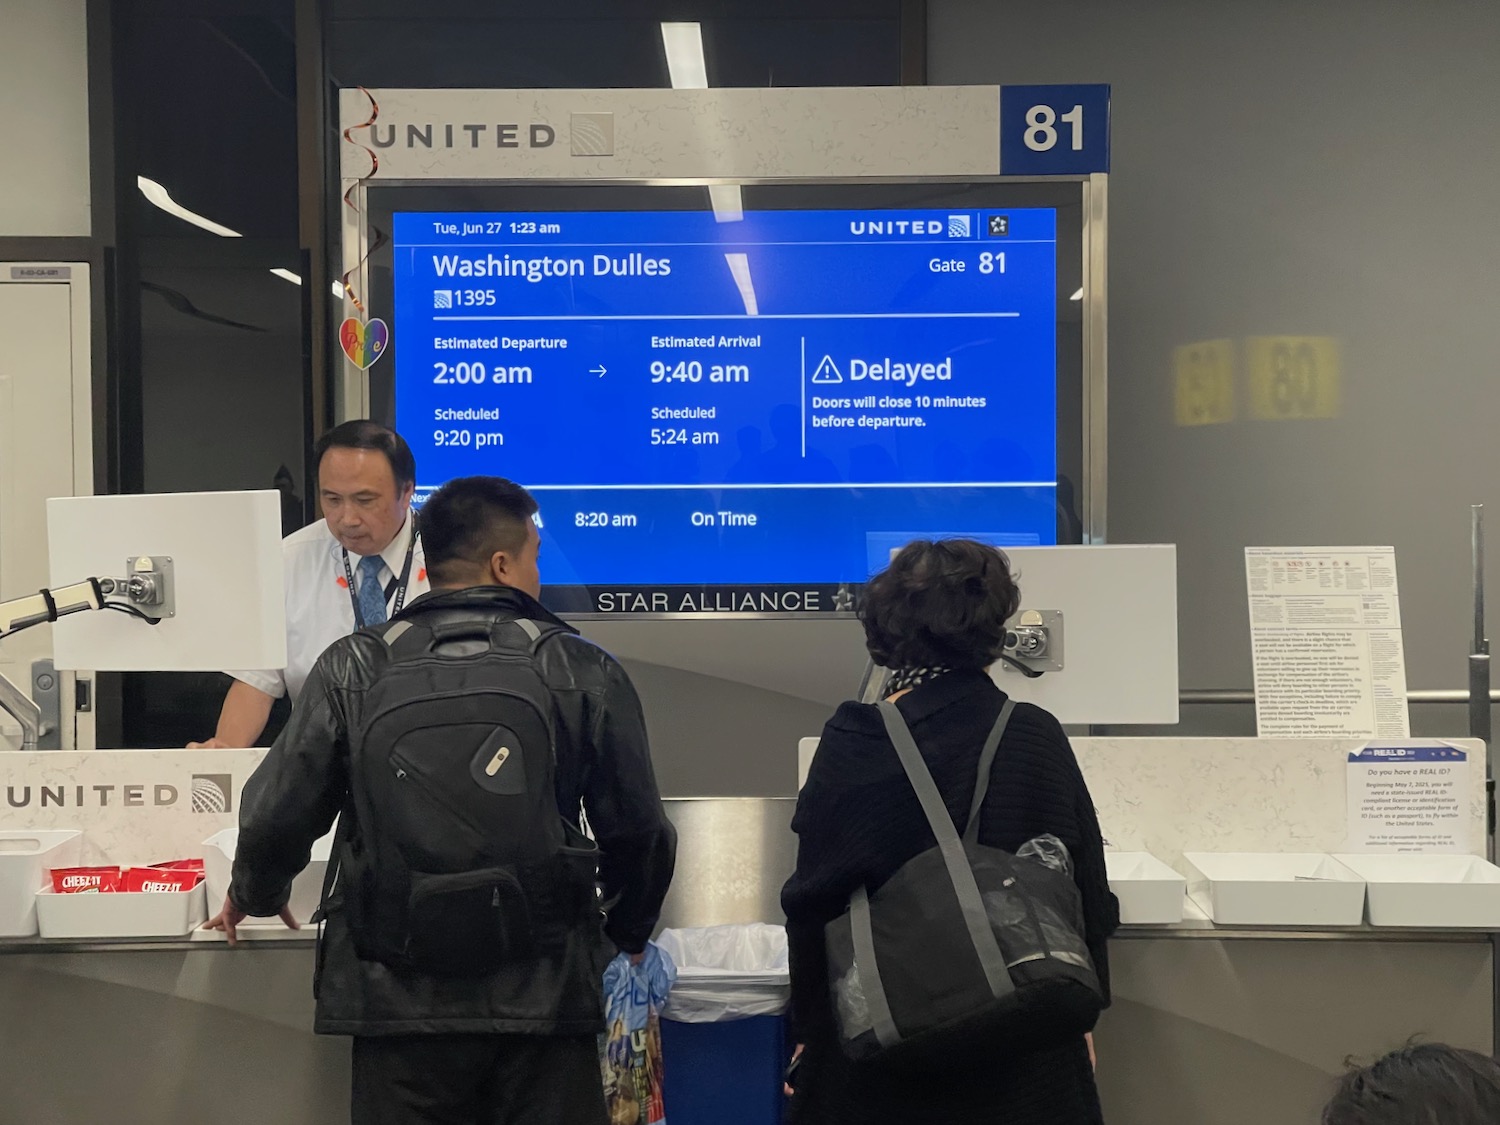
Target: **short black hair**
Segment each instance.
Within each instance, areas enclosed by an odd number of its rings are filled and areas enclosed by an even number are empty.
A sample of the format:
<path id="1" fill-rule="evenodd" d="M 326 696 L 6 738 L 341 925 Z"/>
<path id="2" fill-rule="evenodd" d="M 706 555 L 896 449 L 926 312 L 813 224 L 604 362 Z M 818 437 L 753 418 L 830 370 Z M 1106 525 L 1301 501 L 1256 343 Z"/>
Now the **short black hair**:
<path id="1" fill-rule="evenodd" d="M 462 579 L 455 571 L 463 565 L 483 567 L 496 552 L 518 553 L 527 542 L 528 526 L 539 507 L 534 499 L 522 486 L 495 476 L 473 476 L 453 479 L 435 491 L 420 509 L 420 528 L 427 570 L 436 585 L 449 585 Z"/>
<path id="2" fill-rule="evenodd" d="M 869 652 L 876 665 L 893 669 L 940 666 L 961 670 L 987 669 L 1002 653 L 1007 622 L 1019 608 L 1020 592 L 1004 555 L 996 548 L 971 539 L 949 539 L 937 541 L 918 540 L 907 545 L 866 586 L 860 612 Z"/>
<path id="3" fill-rule="evenodd" d="M 320 467 L 325 454 L 333 448 L 377 451 L 384 454 L 390 465 L 399 492 L 417 481 L 414 456 L 406 441 L 395 431 L 373 420 L 360 419 L 345 422 L 323 434 L 314 445 L 314 465 Z"/>
<path id="4" fill-rule="evenodd" d="M 1368 1066 L 1347 1072 L 1322 1116 L 1323 1125 L 1493 1125 L 1500 1120 L 1500 1064 L 1483 1054 L 1442 1044 L 1409 1044 Z"/>

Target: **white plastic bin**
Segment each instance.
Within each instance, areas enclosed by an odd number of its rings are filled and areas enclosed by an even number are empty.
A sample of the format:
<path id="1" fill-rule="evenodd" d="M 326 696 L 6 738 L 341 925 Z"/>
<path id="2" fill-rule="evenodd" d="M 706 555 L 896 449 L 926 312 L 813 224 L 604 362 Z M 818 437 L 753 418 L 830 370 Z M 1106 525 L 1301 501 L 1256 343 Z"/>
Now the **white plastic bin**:
<path id="1" fill-rule="evenodd" d="M 50 883 L 50 870 L 56 867 L 73 867 L 81 864 L 82 832 L 72 830 L 28 830 L 0 830 L 0 937 L 18 937 L 35 936 L 38 932 L 36 892 Z"/>
<path id="2" fill-rule="evenodd" d="M 1366 880 L 1368 920 L 1374 926 L 1425 928 L 1480 928 L 1500 931 L 1500 868 L 1474 856 L 1451 854 L 1349 854 L 1334 857 Z"/>
<path id="3" fill-rule="evenodd" d="M 1355 873 L 1324 853 L 1185 853 L 1190 895 L 1217 925 L 1305 927 L 1350 927 L 1362 924 L 1366 889 L 1364 881 Z"/>
<path id="4" fill-rule="evenodd" d="M 236 850 L 238 829 L 229 827 L 204 841 L 203 848 L 207 902 L 215 915 L 223 904 L 230 883 L 232 866 Z M 289 905 L 295 918 L 306 926 L 320 904 L 322 888 L 331 854 L 334 832 L 330 833 L 313 844 L 311 863 L 294 881 Z M 243 923 L 241 928 L 263 926 L 284 927 L 279 918 L 252 918 Z"/>
<path id="5" fill-rule="evenodd" d="M 55 894 L 49 887 L 35 893 L 41 937 L 73 939 L 186 936 L 206 921 L 204 884 L 200 883 L 189 891 L 126 893 L 121 892 Z"/>
<path id="6" fill-rule="evenodd" d="M 1125 924 L 1175 924 L 1183 921 L 1187 880 L 1166 864 L 1148 852 L 1107 852 L 1105 857 L 1109 883 L 1119 902 L 1121 922 Z"/>
<path id="7" fill-rule="evenodd" d="M 677 967 L 677 977 L 662 1014 L 665 1018 L 690 1023 L 705 1023 L 782 1014 L 788 1004 L 790 993 L 787 939 L 784 927 L 761 923 L 664 930 L 656 942 Z"/>

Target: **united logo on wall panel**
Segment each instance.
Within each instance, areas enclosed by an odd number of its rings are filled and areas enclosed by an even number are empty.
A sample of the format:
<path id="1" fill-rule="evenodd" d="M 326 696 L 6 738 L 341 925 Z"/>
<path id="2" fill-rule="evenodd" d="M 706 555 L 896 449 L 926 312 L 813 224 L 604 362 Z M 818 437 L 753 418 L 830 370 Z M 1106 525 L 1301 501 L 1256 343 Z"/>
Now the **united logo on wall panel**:
<path id="1" fill-rule="evenodd" d="M 614 114 L 610 112 L 575 112 L 570 114 L 569 130 L 570 134 L 570 150 L 573 156 L 609 156 L 614 154 L 615 136 Z"/>

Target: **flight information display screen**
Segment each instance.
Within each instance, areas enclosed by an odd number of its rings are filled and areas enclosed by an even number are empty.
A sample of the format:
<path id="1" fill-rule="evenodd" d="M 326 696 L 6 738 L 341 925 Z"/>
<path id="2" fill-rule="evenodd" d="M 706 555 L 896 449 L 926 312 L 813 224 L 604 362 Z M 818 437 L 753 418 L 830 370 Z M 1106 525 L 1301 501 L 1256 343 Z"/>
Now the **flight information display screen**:
<path id="1" fill-rule="evenodd" d="M 395 213 L 392 238 L 397 424 L 417 455 L 420 497 L 452 477 L 491 472 L 525 484 L 541 503 L 544 576 L 559 608 L 602 612 L 833 609 L 910 538 L 971 534 L 1001 544 L 1050 544 L 1057 540 L 1057 212 L 1032 209 L 764 210 L 727 221 L 709 211 L 575 211 L 544 213 Z"/>

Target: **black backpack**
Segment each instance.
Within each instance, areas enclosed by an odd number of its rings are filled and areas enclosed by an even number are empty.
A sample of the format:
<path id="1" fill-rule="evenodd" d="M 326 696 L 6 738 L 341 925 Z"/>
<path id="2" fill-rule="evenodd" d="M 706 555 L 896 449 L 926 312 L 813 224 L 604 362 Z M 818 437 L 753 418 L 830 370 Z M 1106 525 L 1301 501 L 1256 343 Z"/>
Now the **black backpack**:
<path id="1" fill-rule="evenodd" d="M 1015 705 L 1008 699 L 982 751 L 966 833 L 962 840 L 898 707 L 886 701 L 878 705 L 886 728 L 938 843 L 911 859 L 875 891 L 856 890 L 848 911 L 825 927 L 830 986 L 842 1047 L 851 1060 L 883 1069 L 927 1073 L 994 1064 L 999 1058 L 1066 1043 L 1092 1029 L 1103 1007 L 1101 989 L 1083 937 L 1082 897 L 1067 868 L 1066 848 L 1052 836 L 1032 842 L 1064 870 L 1030 857 L 978 844 L 979 819 L 997 751 Z"/>
<path id="2" fill-rule="evenodd" d="M 350 733 L 350 789 L 359 842 L 346 847 L 347 877 L 340 879 L 351 938 L 360 957 L 403 971 L 439 976 L 477 977 L 547 959 L 583 927 L 597 932 L 602 919 L 597 884 L 597 849 L 560 811 L 555 790 L 554 700 L 536 662 L 537 648 L 561 628 L 523 620 L 480 619 L 430 626 L 399 619 L 377 631 L 389 648 L 389 661 L 365 695 L 362 724 Z"/>

